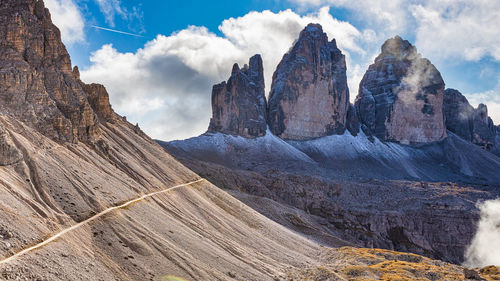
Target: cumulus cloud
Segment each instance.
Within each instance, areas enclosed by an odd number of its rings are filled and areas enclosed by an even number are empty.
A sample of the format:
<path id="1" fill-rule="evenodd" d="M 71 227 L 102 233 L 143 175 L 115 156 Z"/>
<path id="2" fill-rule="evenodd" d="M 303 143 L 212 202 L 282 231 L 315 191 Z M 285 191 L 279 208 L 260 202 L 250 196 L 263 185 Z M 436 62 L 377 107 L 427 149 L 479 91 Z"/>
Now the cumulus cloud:
<path id="1" fill-rule="evenodd" d="M 84 19 L 78 7 L 73 0 L 45 0 L 45 5 L 49 10 L 51 14 L 52 19 L 55 25 L 60 29 L 63 42 L 68 45 L 76 42 L 80 42 L 84 41 Z"/>
<path id="2" fill-rule="evenodd" d="M 367 25 L 372 26 L 372 30 L 376 27 L 374 31 L 381 36 L 385 35 L 385 36 L 404 31 L 408 24 L 408 12 L 406 8 L 413 0 L 408 1 L 400 0 L 387 1 L 381 0 L 298 0 L 288 0 L 297 4 L 302 7 L 317 7 L 327 5 L 334 7 L 343 8 L 354 11 L 353 16 L 358 20 L 365 22 Z"/>
<path id="3" fill-rule="evenodd" d="M 328 8 L 323 8 L 312 14 L 301 16 L 290 10 L 274 13 L 269 11 L 251 12 L 244 16 L 223 21 L 219 28 L 223 36 L 218 36 L 205 28 L 192 26 L 167 36 L 159 35 L 134 53 L 120 53 L 110 45 L 106 45 L 92 54 L 90 67 L 81 73 L 83 80 L 90 82 L 100 82 L 108 88 L 113 106 L 119 113 L 124 114 L 133 122 L 138 122 L 148 134 L 155 138 L 169 140 L 190 137 L 206 131 L 211 113 L 211 86 L 228 78 L 233 63 L 237 62 L 241 65 L 248 62 L 249 57 L 257 53 L 261 54 L 264 60 L 265 82 L 269 91 L 272 74 L 283 55 L 290 48 L 302 29 L 310 22 L 320 23 L 330 38 L 336 38 L 339 46 L 349 57 L 350 53 L 364 54 L 364 50 L 357 43 L 363 34 L 350 24 L 336 19 L 330 14 Z"/>
<path id="4" fill-rule="evenodd" d="M 481 217 L 478 226 L 477 231 L 469 247 L 466 252 L 466 260 L 465 265 L 469 267 L 482 267 L 492 265 L 500 265 L 500 199 L 495 200 L 491 200 L 483 202 L 478 205 L 481 213 Z"/>
<path id="5" fill-rule="evenodd" d="M 460 0 L 458 1 L 427 1 L 424 3 L 411 6 L 410 9 L 416 21 L 417 27 L 416 31 L 417 37 L 417 43 L 422 51 L 432 53 L 441 58 L 460 58 L 471 61 L 476 61 L 487 56 L 491 56 L 496 60 L 500 60 L 500 31 L 497 27 L 498 18 L 500 18 L 500 2 L 495 0 L 472 1 Z"/>
<path id="6" fill-rule="evenodd" d="M 395 33 L 407 33 L 416 37 L 416 44 L 421 52 L 430 56 L 441 59 L 454 58 L 476 61 L 487 56 L 500 60 L 500 31 L 497 27 L 497 22 L 500 17 L 500 1 L 494 0 L 471 1 L 467 0 L 447 0 L 443 1 L 429 0 L 411 0 L 407 1 L 399 0 L 392 1 L 374 0 L 288 0 L 302 6 L 315 6 L 328 4 L 334 7 L 344 8 L 353 12 L 354 17 L 357 17 L 368 26 L 377 31 L 377 36 L 391 36 Z"/>

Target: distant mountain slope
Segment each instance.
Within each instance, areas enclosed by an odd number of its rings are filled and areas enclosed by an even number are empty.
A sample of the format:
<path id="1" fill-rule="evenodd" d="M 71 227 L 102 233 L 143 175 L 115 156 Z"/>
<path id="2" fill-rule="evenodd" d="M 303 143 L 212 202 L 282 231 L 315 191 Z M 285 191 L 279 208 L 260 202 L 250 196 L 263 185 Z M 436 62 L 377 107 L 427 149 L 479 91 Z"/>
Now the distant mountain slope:
<path id="1" fill-rule="evenodd" d="M 500 157 L 499 157 L 468 142 L 451 133 L 449 137 L 440 142 L 415 147 L 389 142 L 382 142 L 375 138 L 366 137 L 362 132 L 355 137 L 348 132 L 342 135 L 334 135 L 306 141 L 284 141 L 268 132 L 266 136 L 252 139 L 221 134 L 207 134 L 181 141 L 164 142 L 158 141 L 168 151 L 177 157 L 188 158 L 211 162 L 235 168 L 265 171 L 274 168 L 293 172 L 315 174 L 330 178 L 360 180 L 373 178 L 391 180 L 406 179 L 428 181 L 447 181 L 491 184 L 500 186 Z"/>
<path id="2" fill-rule="evenodd" d="M 220 134 L 207 134 L 182 141 L 160 142 L 166 150 L 191 169 L 221 187 L 266 197 L 303 210 L 320 218 L 325 226 L 337 237 L 355 245 L 407 251 L 458 263 L 463 261 L 466 247 L 470 244 L 480 214 L 474 202 L 500 197 L 499 158 L 487 151 L 452 134 L 442 142 L 415 147 L 390 142 L 384 143 L 375 138 L 371 139 L 360 133 L 356 138 L 349 134 L 330 136 L 308 141 L 284 141 L 268 133 L 263 137 L 250 139 Z M 279 216 L 268 216 L 281 223 L 288 224 Z M 245 201 L 258 210 L 262 209 L 241 197 Z"/>

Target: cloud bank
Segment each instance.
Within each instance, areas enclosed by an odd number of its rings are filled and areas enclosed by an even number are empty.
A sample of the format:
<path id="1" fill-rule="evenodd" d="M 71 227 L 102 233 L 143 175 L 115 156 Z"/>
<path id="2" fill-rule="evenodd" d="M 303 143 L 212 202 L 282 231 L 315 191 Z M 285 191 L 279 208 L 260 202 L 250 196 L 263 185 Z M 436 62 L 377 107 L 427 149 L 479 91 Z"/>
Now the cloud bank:
<path id="1" fill-rule="evenodd" d="M 321 8 L 316 12 L 302 17 L 289 9 L 275 14 L 269 11 L 251 12 L 242 17 L 227 19 L 218 27 L 223 36 L 218 36 L 203 27 L 192 26 L 167 36 L 159 35 L 134 53 L 120 53 L 110 45 L 106 45 L 92 54 L 90 67 L 81 72 L 82 80 L 89 82 L 98 82 L 106 85 L 114 108 L 118 112 L 127 116 L 130 121 L 137 122 L 152 137 L 164 140 L 180 139 L 197 135 L 206 131 L 211 114 L 211 89 L 213 84 L 226 80 L 229 76 L 233 63 L 245 64 L 251 56 L 257 53 L 263 55 L 266 87 L 269 90 L 273 73 L 278 63 L 294 42 L 303 28 L 310 22 L 321 23 L 330 39 L 335 37 L 339 46 L 346 54 L 349 59 L 349 53 L 364 54 L 364 50 L 358 45 L 364 34 L 350 24 L 336 19 L 330 14 L 328 8 Z"/>
<path id="2" fill-rule="evenodd" d="M 481 213 L 481 217 L 479 222 L 477 231 L 470 246 L 466 252 L 466 261 L 464 265 L 471 267 L 483 267 L 491 265 L 500 265 L 500 199 L 495 200 L 491 200 L 483 202 L 478 205 Z"/>
<path id="3" fill-rule="evenodd" d="M 498 18 L 500 18 L 500 1 L 492 0 L 471 1 L 467 0 L 442 1 L 430 0 L 396 0 L 392 1 L 374 0 L 288 0 L 303 7 L 316 7 L 326 5 L 330 5 L 334 7 L 344 8 L 353 12 L 353 17 L 377 30 L 377 34 L 386 37 L 391 37 L 397 33 L 413 33 L 416 39 L 415 44 L 423 54 L 439 59 L 456 58 L 472 61 L 476 61 L 487 56 L 491 56 L 496 60 L 500 60 L 500 30 L 497 26 Z"/>

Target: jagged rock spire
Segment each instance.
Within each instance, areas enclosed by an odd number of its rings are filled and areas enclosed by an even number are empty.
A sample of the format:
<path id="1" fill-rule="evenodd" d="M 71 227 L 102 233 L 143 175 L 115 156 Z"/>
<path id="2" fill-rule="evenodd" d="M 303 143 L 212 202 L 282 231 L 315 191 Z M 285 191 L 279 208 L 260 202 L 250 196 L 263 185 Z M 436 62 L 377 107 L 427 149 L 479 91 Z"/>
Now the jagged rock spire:
<path id="1" fill-rule="evenodd" d="M 457 90 L 453 89 L 446 89 L 444 93 L 444 103 L 443 107 L 446 123 L 446 128 L 450 131 L 456 134 L 466 140 L 488 149 L 492 148 L 495 144 L 496 132 L 496 128 L 488 114 L 487 106 L 481 103 L 476 110 L 469 103 L 465 96 Z"/>
<path id="2" fill-rule="evenodd" d="M 266 131 L 266 101 L 264 89 L 265 87 L 264 80 L 262 59 L 260 55 L 256 55 L 249 59 L 249 64 L 240 69 L 237 63 L 233 65 L 231 76 L 227 82 L 223 82 L 214 86 L 212 92 L 212 108 L 213 112 L 208 131 L 211 132 L 218 132 L 251 138 L 265 135 Z"/>
<path id="3" fill-rule="evenodd" d="M 276 135 L 284 139 L 305 140 L 335 134 L 341 134 L 345 131 L 347 114 L 349 103 L 349 93 L 347 83 L 345 57 L 337 47 L 335 40 L 329 41 L 320 24 L 309 24 L 300 34 L 299 38 L 289 52 L 283 57 L 274 74 L 269 100 L 268 116 L 270 129 Z"/>
<path id="4" fill-rule="evenodd" d="M 405 144 L 422 144 L 442 140 L 447 136 L 442 111 L 443 104 L 444 82 L 438 70 L 426 59 L 421 57 L 414 46 L 397 36 L 388 40 L 383 44 L 381 53 L 375 60 L 374 64 L 370 65 L 361 82 L 355 104 L 359 118 L 366 132 L 375 136 L 382 140 L 401 142 Z"/>

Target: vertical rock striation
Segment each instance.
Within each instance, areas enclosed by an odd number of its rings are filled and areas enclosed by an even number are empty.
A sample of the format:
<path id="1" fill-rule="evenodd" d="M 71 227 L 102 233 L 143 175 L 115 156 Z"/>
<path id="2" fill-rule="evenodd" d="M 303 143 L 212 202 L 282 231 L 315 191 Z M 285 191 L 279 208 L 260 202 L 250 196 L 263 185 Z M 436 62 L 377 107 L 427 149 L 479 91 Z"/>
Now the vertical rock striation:
<path id="1" fill-rule="evenodd" d="M 488 112 L 487 108 L 484 104 L 480 104 L 476 110 L 469 103 L 465 96 L 455 89 L 446 89 L 444 93 L 444 102 L 443 107 L 446 123 L 446 128 L 462 138 L 486 149 L 490 149 L 495 145 L 496 129 L 491 118 L 488 117 Z"/>
<path id="2" fill-rule="evenodd" d="M 21 160 L 23 156 L 21 152 L 16 147 L 7 131 L 3 127 L 0 123 L 0 166 L 5 166 L 14 164 Z"/>
<path id="3" fill-rule="evenodd" d="M 97 98 L 91 96 L 89 101 L 89 92 L 84 91 L 82 83 L 77 72 L 73 72 L 69 55 L 61 40 L 60 32 L 56 26 L 52 24 L 51 17 L 42 0 L 11 0 L 0 2 L 0 112 L 14 116 L 21 121 L 33 127 L 54 140 L 63 142 L 92 141 L 99 133 L 98 127 L 99 121 L 94 111 L 93 105 L 101 109 L 106 101 L 103 97 L 104 88 L 95 93 Z M 108 102 L 106 110 L 112 112 Z"/>
<path id="4" fill-rule="evenodd" d="M 487 106 L 483 104 L 479 104 L 477 109 L 475 109 L 472 120 L 473 120 L 472 142 L 486 149 L 491 149 L 495 144 L 496 133 L 496 129 L 491 118 L 488 115 L 488 111 Z"/>
<path id="5" fill-rule="evenodd" d="M 268 115 L 270 128 L 273 133 L 283 139 L 304 140 L 316 138 L 334 134 L 341 134 L 345 131 L 347 113 L 349 106 L 349 93 L 347 83 L 345 57 L 337 47 L 335 40 L 329 41 L 320 24 L 310 24 L 301 32 L 298 40 L 287 54 L 285 54 L 274 73 L 269 100 Z"/>
<path id="6" fill-rule="evenodd" d="M 366 131 L 382 140 L 399 142 L 405 144 L 421 144 L 442 140 L 447 136 L 442 109 L 443 104 L 444 82 L 439 72 L 429 60 L 422 58 L 413 45 L 397 36 L 388 40 L 383 44 L 381 53 L 375 60 L 374 64 L 370 65 L 360 84 L 358 96 L 355 103 L 358 115 L 363 126 Z"/>
<path id="7" fill-rule="evenodd" d="M 249 59 L 249 64 L 240 69 L 237 63 L 234 65 L 229 80 L 213 86 L 212 95 L 212 116 L 208 131 L 211 132 L 218 132 L 252 138 L 266 135 L 267 126 L 266 121 L 266 107 L 265 88 L 262 59 L 260 55 L 256 55 Z"/>

